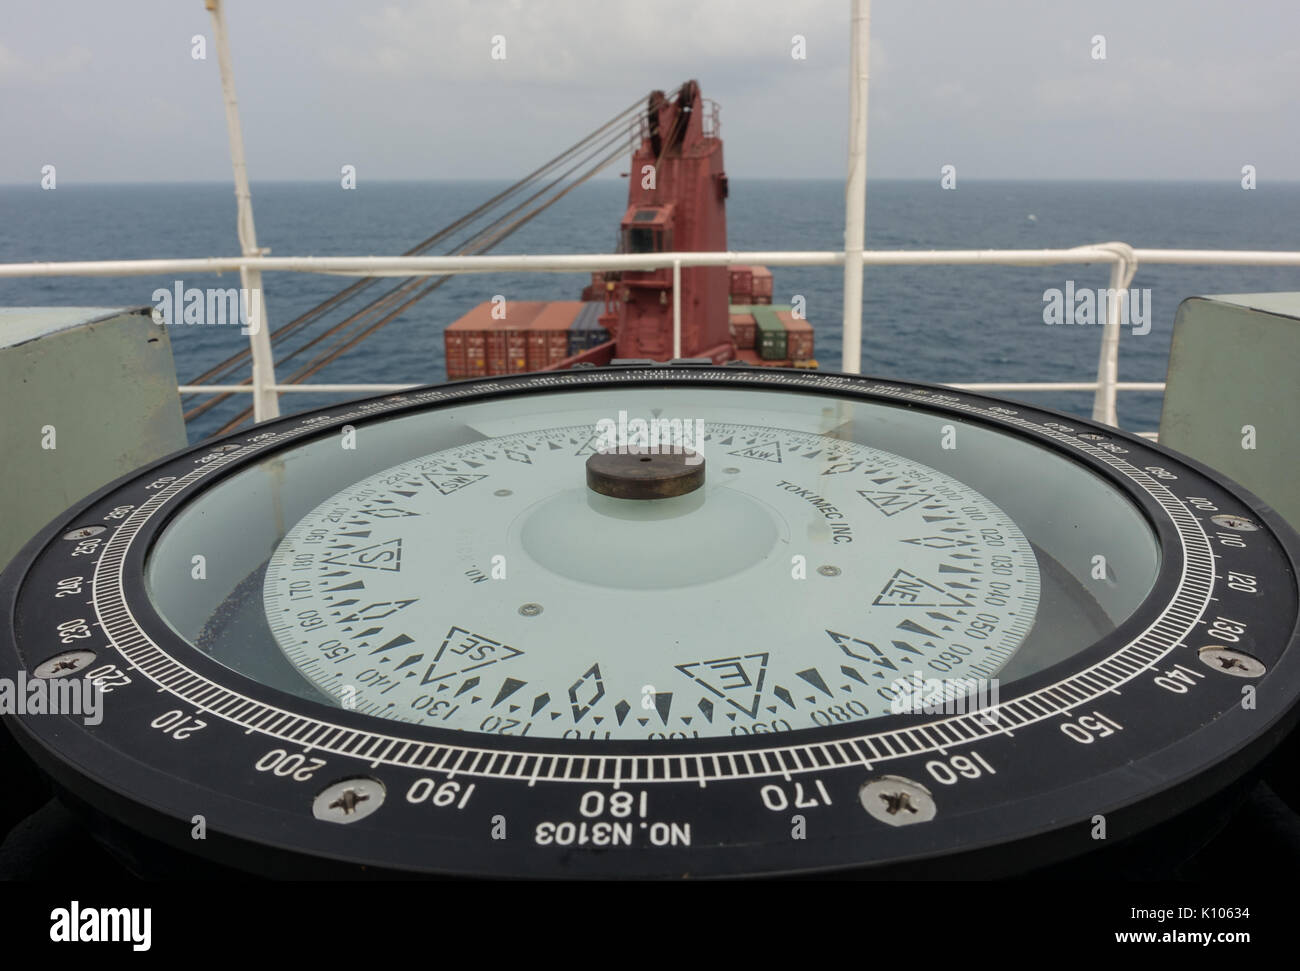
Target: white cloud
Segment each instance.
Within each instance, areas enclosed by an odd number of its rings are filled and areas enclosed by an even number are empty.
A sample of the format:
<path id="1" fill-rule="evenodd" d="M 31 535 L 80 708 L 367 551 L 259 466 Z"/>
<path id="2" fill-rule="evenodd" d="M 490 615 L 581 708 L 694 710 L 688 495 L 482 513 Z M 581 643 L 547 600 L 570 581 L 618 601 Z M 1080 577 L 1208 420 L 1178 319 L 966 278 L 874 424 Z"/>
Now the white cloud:
<path id="1" fill-rule="evenodd" d="M 612 3 L 608 0 L 570 0 L 564 4 L 446 0 L 426 0 L 403 6 L 389 5 L 359 18 L 360 29 L 344 43 L 332 43 L 324 53 L 332 67 L 361 75 L 376 74 L 411 80 L 434 79 L 471 83 L 497 80 L 590 83 L 604 73 L 609 84 L 617 83 L 618 72 L 660 66 L 666 79 L 722 62 L 761 62 L 789 56 L 794 33 L 806 36 L 809 61 L 824 58 L 833 43 L 836 55 L 844 44 L 845 7 L 836 0 L 752 0 L 746 3 L 691 0 L 645 0 L 633 3 Z M 506 59 L 494 60 L 490 55 L 494 36 L 505 37 Z"/>
<path id="2" fill-rule="evenodd" d="M 68 75 L 75 74 L 92 63 L 93 55 L 90 49 L 77 45 L 73 45 L 50 56 L 39 58 L 27 58 L 10 50 L 0 43 L 0 76 L 7 84 L 46 83 Z"/>

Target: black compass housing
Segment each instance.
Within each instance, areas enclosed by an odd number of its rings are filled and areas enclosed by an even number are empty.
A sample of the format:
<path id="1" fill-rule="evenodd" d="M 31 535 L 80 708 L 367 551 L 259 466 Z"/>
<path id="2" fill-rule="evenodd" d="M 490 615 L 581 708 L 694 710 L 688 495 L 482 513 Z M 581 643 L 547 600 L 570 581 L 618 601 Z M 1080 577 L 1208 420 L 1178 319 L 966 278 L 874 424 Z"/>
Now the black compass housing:
<path id="1" fill-rule="evenodd" d="M 668 878 L 800 874 L 849 870 L 872 876 L 1006 876 L 1093 855 L 1141 836 L 1196 807 L 1218 804 L 1284 740 L 1300 718 L 1299 539 L 1262 501 L 1194 461 L 1123 431 L 1052 411 L 937 386 L 802 370 L 635 365 L 466 381 L 335 406 L 273 421 L 174 454 L 97 492 L 42 530 L 0 576 L 0 678 L 16 680 L 73 651 L 89 654 L 64 673 L 100 684 L 105 718 L 95 726 L 74 715 L 9 715 L 4 722 L 20 746 L 70 800 L 103 817 L 105 832 L 132 834 L 246 872 L 283 876 L 435 875 Z M 997 706 L 964 715 L 909 713 L 773 734 L 654 741 L 523 738 L 455 731 L 389 721 L 269 687 L 224 666 L 177 634 L 151 603 L 143 577 L 150 546 L 180 509 L 220 481 L 275 451 L 419 411 L 490 399 L 515 399 L 583 389 L 714 387 L 883 403 L 1012 434 L 1103 478 L 1141 510 L 1161 548 L 1157 579 L 1138 609 L 1104 637 L 1066 660 L 1004 685 Z"/>

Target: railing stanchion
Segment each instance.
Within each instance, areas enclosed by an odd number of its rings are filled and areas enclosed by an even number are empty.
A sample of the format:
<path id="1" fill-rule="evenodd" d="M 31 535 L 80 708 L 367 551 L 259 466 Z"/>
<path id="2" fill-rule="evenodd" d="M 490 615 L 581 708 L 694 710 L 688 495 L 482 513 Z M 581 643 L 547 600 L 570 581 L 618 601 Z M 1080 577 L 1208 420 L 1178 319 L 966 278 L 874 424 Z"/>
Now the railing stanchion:
<path id="1" fill-rule="evenodd" d="M 681 298 L 681 259 L 675 259 L 673 263 L 673 359 L 682 358 Z"/>
<path id="2" fill-rule="evenodd" d="M 1111 250 L 1115 255 L 1111 264 L 1106 304 L 1106 319 L 1100 345 L 1096 390 L 1092 414 L 1093 420 L 1118 427 L 1117 409 L 1118 363 L 1120 325 L 1130 285 L 1136 272 L 1137 264 L 1133 249 L 1125 243 L 1114 242 L 1101 244 L 1096 247 Z"/>
<path id="3" fill-rule="evenodd" d="M 865 244 L 865 211 L 870 19 L 870 0 L 853 0 L 851 19 L 851 39 L 849 118 L 849 149 L 845 193 L 845 213 L 842 345 L 842 371 L 854 374 L 860 373 L 863 281 L 863 252 Z"/>
<path id="4" fill-rule="evenodd" d="M 221 76 L 237 201 L 237 231 L 244 257 L 258 257 L 263 255 L 257 244 L 249 185 L 228 40 L 221 0 L 205 0 L 205 6 L 211 14 Z M 258 423 L 280 415 L 278 396 L 273 388 L 277 385 L 260 268 L 245 265 L 240 267 L 241 285 L 241 309 L 251 317 L 245 330 L 249 338 L 252 366 L 254 420 Z"/>

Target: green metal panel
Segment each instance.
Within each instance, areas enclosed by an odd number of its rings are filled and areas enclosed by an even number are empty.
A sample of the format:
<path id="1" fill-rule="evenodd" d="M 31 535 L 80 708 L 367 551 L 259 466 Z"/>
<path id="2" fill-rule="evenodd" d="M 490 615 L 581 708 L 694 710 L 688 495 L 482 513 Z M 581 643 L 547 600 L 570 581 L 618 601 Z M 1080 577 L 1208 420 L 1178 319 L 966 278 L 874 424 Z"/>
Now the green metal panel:
<path id="1" fill-rule="evenodd" d="M 116 478 L 187 444 L 167 328 L 154 323 L 147 308 L 0 308 L 0 405 L 5 419 L 0 424 L 0 448 L 6 460 L 0 479 L 0 565 L 4 565 L 33 534 L 73 503 Z"/>
<path id="2" fill-rule="evenodd" d="M 775 308 L 767 305 L 754 305 L 747 311 L 754 316 L 756 325 L 755 334 L 755 345 L 760 358 L 767 360 L 781 360 L 787 357 L 787 332 L 777 316 Z"/>
<path id="3" fill-rule="evenodd" d="M 1176 317 L 1160 429 L 1160 443 L 1201 461 L 1244 485 L 1300 528 L 1300 293 L 1218 295 L 1189 298 L 1180 305 Z"/>

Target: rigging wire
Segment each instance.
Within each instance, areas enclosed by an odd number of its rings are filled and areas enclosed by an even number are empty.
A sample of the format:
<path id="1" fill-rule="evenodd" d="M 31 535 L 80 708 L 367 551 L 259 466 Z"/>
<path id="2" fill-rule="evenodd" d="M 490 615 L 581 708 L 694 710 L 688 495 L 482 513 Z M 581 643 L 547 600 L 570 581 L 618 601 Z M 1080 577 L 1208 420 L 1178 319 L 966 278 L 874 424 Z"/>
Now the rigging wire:
<path id="1" fill-rule="evenodd" d="M 601 147 L 615 145 L 613 149 L 555 195 L 513 221 L 482 242 L 478 242 L 483 230 L 461 248 L 467 251 L 480 253 L 489 251 L 504 239 L 621 157 L 625 150 L 626 134 L 618 133 L 614 138 L 608 139 Z M 378 320 L 364 327 L 357 333 L 344 335 L 338 344 L 293 374 L 286 383 L 298 383 L 314 374 L 390 322 L 411 306 L 451 279 L 450 273 L 431 281 L 407 300 Z M 417 277 L 408 281 L 375 303 L 395 299 L 398 294 L 408 292 L 427 278 Z M 245 409 L 215 434 L 224 434 L 237 428 L 252 415 L 252 408 Z M 547 187 L 507 213 L 507 217 L 542 195 L 565 177 L 561 177 Z M 568 171 L 565 175 L 580 167 L 581 163 Z M 497 225 L 503 220 L 499 219 L 492 226 Z"/>
<path id="2" fill-rule="evenodd" d="M 530 183 L 540 178 L 613 127 L 624 123 L 628 115 L 640 110 L 641 100 L 633 103 L 561 153 L 498 194 L 401 255 L 419 255 L 519 192 Z M 354 282 L 343 290 L 273 331 L 271 335 L 272 342 L 279 342 L 303 326 L 317 319 L 320 315 L 379 281 L 380 277 L 368 277 Z M 250 351 L 246 348 L 209 369 L 192 382 L 198 384 L 221 379 L 249 359 Z M 186 414 L 187 419 L 195 417 L 217 402 L 212 401 L 200 410 L 196 409 Z M 217 396 L 220 401 L 227 396 Z"/>
<path id="3" fill-rule="evenodd" d="M 463 242 L 454 253 L 460 255 L 483 252 L 486 247 L 492 246 L 567 194 L 571 189 L 607 166 L 624 152 L 627 133 L 620 130 L 606 137 L 589 153 L 552 181 Z M 340 322 L 284 356 L 277 364 L 282 364 L 349 327 L 355 327 L 368 314 L 378 312 L 420 285 L 425 278 L 415 277 L 406 280 Z M 513 216 L 549 192 L 589 162 L 592 166 L 573 183 L 497 233 L 491 233 Z M 235 393 L 227 392 L 215 396 L 185 414 L 186 420 L 198 417 Z M 416 299 L 426 296 L 432 290 L 423 290 Z M 603 152 L 602 156 L 593 163 L 591 158 Z M 409 307 L 414 300 L 402 304 L 402 308 Z M 252 380 L 247 378 L 240 382 L 246 385 Z"/>

